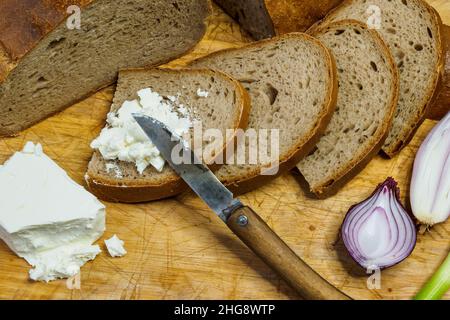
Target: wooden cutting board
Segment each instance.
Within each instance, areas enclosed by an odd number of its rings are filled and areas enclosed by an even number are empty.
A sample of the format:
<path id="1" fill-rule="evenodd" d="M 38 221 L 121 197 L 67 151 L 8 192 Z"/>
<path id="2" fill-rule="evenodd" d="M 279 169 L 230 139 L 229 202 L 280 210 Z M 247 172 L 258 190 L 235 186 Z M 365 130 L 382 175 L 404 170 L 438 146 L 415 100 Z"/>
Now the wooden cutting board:
<path id="1" fill-rule="evenodd" d="M 13 254 L 4 243 L 0 242 L 0 298 L 11 299 L 274 299 L 299 298 L 294 292 L 244 246 L 202 202 L 189 191 L 174 199 L 138 205 L 112 204 L 107 202 L 107 230 L 99 244 L 105 250 L 103 240 L 116 234 L 125 241 L 128 254 L 122 258 L 111 258 L 105 251 L 81 269 L 81 289 L 68 289 L 66 280 L 57 281 L 47 284 L 28 281 L 28 264 Z M 242 197 L 243 202 L 253 207 L 282 238 L 307 262 L 334 285 L 356 299 L 407 299 L 413 296 L 449 252 L 450 221 L 432 228 L 428 233 L 419 236 L 417 246 L 410 258 L 398 265 L 381 273 L 381 289 L 369 290 L 366 284 L 368 276 L 355 265 L 337 240 L 338 231 L 343 218 L 349 207 L 367 197 L 378 183 L 391 175 L 399 181 L 404 204 L 408 194 L 413 159 L 417 149 L 435 123 L 427 119 L 411 143 L 400 155 L 391 160 L 376 158 L 336 196 L 323 201 L 308 198 L 291 175 L 287 174 L 268 185 Z M 109 87 L 84 101 L 12 138 L 0 140 L 0 163 L 2 163 L 29 140 L 42 143 L 47 154 L 66 170 L 71 177 L 81 184 L 91 153 L 89 143 L 101 130 L 112 99 L 113 88 Z M 171 66 L 181 66 L 193 58 L 221 49 L 240 45 L 250 40 L 241 33 L 238 26 L 216 7 L 206 37 L 190 55 L 172 63 Z M 440 12 L 445 22 L 450 25 L 450 2 L 446 0 L 430 1 Z"/>

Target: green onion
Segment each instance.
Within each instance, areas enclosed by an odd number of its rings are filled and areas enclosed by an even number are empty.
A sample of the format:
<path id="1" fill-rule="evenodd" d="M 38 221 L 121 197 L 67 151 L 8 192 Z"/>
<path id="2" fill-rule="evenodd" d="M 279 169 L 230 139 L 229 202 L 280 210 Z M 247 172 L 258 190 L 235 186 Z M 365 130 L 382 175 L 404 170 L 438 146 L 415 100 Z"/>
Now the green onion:
<path id="1" fill-rule="evenodd" d="M 450 286 L 450 253 L 445 260 L 436 272 L 421 290 L 416 296 L 414 300 L 437 300 L 441 299 L 444 294 L 449 290 Z"/>

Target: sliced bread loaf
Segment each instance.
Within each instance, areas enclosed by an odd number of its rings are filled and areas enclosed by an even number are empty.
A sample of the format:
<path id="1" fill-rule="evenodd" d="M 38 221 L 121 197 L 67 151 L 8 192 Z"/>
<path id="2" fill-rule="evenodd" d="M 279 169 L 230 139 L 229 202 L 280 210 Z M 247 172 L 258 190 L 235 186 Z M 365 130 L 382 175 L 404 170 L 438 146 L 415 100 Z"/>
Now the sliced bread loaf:
<path id="1" fill-rule="evenodd" d="M 325 25 L 331 22 L 346 19 L 355 19 L 365 23 L 369 23 L 371 27 L 376 28 L 390 49 L 394 57 L 400 73 L 400 92 L 398 106 L 395 113 L 393 126 L 382 149 L 388 156 L 392 157 L 400 151 L 409 141 L 418 127 L 422 122 L 438 91 L 437 88 L 442 76 L 444 61 L 442 34 L 442 23 L 436 11 L 423 0 L 346 0 L 343 4 L 331 12 L 319 25 Z"/>
<path id="2" fill-rule="evenodd" d="M 245 140 L 246 159 L 245 164 L 236 160 L 236 155 L 229 162 L 217 171 L 216 175 L 233 193 L 238 194 L 252 190 L 292 168 L 311 151 L 328 124 L 335 107 L 337 92 L 336 66 L 331 53 L 321 42 L 305 34 L 294 33 L 251 44 L 242 48 L 222 51 L 213 54 L 193 62 L 192 67 L 208 67 L 226 72 L 241 82 L 250 94 L 252 107 L 248 126 L 258 134 L 264 130 L 277 130 L 279 134 L 279 171 L 275 174 L 261 174 L 269 164 L 260 158 L 251 165 L 249 154 L 249 139 Z M 268 151 L 272 146 L 272 141 L 263 141 L 260 146 L 267 142 Z"/>
<path id="3" fill-rule="evenodd" d="M 0 136 L 15 135 L 20 131 L 78 101 L 99 89 L 114 82 L 120 68 L 151 66 L 160 65 L 182 55 L 193 47 L 202 37 L 206 29 L 205 20 L 209 14 L 209 0 L 176 0 L 172 1 L 160 0 L 75 0 L 71 1 L 65 0 L 52 1 L 44 0 L 25 1 L 21 0 L 0 0 Z M 64 20 L 70 13 L 70 19 Z"/>
<path id="4" fill-rule="evenodd" d="M 248 121 L 250 103 L 248 95 L 243 87 L 235 80 L 217 71 L 205 70 L 179 70 L 157 69 L 150 70 L 137 69 L 120 71 L 117 87 L 111 110 L 114 114 L 127 101 L 136 99 L 138 90 L 149 88 L 166 99 L 177 99 L 180 108 L 186 109 L 193 118 L 201 122 L 204 130 L 211 128 L 219 129 L 223 137 L 229 138 L 222 141 L 217 140 L 203 141 L 203 151 L 210 147 L 214 150 L 221 150 L 214 155 L 218 158 L 234 140 L 234 135 L 226 135 L 226 129 L 246 128 Z M 113 160 L 105 160 L 99 151 L 95 151 L 89 164 L 86 176 L 86 181 L 91 191 L 101 199 L 114 202 L 141 202 L 161 199 L 175 195 L 188 188 L 180 177 L 166 164 L 161 173 L 149 165 L 142 173 L 138 172 L 135 163 Z M 203 160 L 211 164 L 216 160 L 213 158 Z"/>
<path id="5" fill-rule="evenodd" d="M 312 153 L 298 164 L 298 168 L 309 184 L 312 192 L 319 196 L 329 195 L 351 177 L 364 167 L 367 162 L 379 151 L 390 129 L 395 108 L 397 103 L 399 82 L 398 73 L 391 53 L 376 31 L 367 29 L 363 23 L 346 20 L 335 23 L 331 23 L 322 29 L 316 28 L 313 35 L 323 42 L 331 50 L 335 57 L 338 71 L 339 92 L 336 110 L 326 131 Z"/>

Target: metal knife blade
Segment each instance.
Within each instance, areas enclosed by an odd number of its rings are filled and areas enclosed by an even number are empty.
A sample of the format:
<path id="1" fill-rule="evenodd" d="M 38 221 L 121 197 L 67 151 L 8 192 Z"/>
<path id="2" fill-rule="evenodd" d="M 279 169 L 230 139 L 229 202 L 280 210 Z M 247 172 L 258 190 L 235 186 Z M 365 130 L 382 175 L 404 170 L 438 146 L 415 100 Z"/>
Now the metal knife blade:
<path id="1" fill-rule="evenodd" d="M 200 162 L 192 150 L 182 142 L 181 138 L 176 135 L 163 123 L 153 118 L 139 114 L 132 114 L 136 121 L 160 152 L 162 156 L 174 170 L 211 209 L 225 222 L 228 220 L 229 214 L 237 208 L 243 206 L 238 199 L 234 199 L 233 195 L 216 177 L 207 166 Z M 176 147 L 180 147 L 180 143 L 184 153 L 184 159 L 190 159 L 189 163 L 176 163 L 173 161 L 172 154 Z"/>

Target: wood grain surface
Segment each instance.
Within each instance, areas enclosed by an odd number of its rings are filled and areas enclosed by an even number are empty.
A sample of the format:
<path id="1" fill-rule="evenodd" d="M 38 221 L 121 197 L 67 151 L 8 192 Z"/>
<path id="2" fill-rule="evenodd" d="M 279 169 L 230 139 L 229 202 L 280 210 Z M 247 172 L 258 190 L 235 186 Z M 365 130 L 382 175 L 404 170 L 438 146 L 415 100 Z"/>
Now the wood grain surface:
<path id="1" fill-rule="evenodd" d="M 239 239 L 273 270 L 303 298 L 311 300 L 349 300 L 350 298 L 335 287 L 322 277 L 298 256 L 266 223 L 252 208 L 243 206 L 232 212 L 227 221 L 227 225 Z"/>
<path id="2" fill-rule="evenodd" d="M 13 254 L 4 243 L 0 241 L 0 299 L 299 299 L 297 295 L 244 245 L 191 191 L 172 199 L 145 204 L 131 205 L 107 203 L 107 230 L 99 243 L 104 252 L 81 269 L 81 289 L 68 289 L 66 280 L 57 281 L 47 284 L 28 281 L 28 263 Z M 310 199 L 291 175 L 286 174 L 265 187 L 240 197 L 242 201 L 253 208 L 280 237 L 313 268 L 331 283 L 352 297 L 358 299 L 408 299 L 413 296 L 446 256 L 450 248 L 450 222 L 435 226 L 428 232 L 419 236 L 416 248 L 410 258 L 398 265 L 381 273 L 381 288 L 369 290 L 367 286 L 368 275 L 353 263 L 337 237 L 340 224 L 349 207 L 365 198 L 373 191 L 374 187 L 388 176 L 393 176 L 399 181 L 402 202 L 408 203 L 409 184 L 414 156 L 420 144 L 436 122 L 427 119 L 408 147 L 392 160 L 377 157 L 337 195 L 326 200 Z M 109 87 L 61 113 L 23 132 L 17 137 L 0 140 L 0 164 L 30 140 L 43 144 L 45 152 L 63 168 L 80 184 L 84 184 L 83 178 L 91 153 L 89 143 L 101 130 L 112 99 L 113 87 Z M 192 59 L 216 50 L 238 46 L 249 40 L 228 17 L 215 8 L 206 37 L 191 54 L 170 64 L 171 67 L 181 66 Z M 103 240 L 116 234 L 124 240 L 128 254 L 122 258 L 111 258 L 105 251 Z M 446 24 L 450 24 L 450 0 L 428 1 L 437 8 Z"/>

